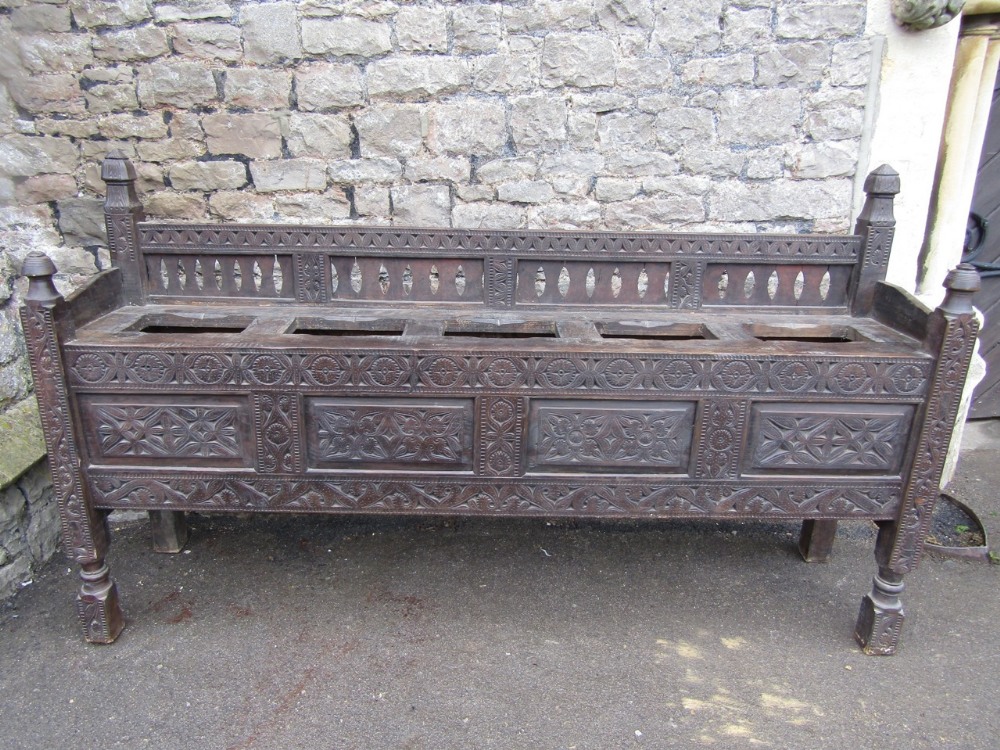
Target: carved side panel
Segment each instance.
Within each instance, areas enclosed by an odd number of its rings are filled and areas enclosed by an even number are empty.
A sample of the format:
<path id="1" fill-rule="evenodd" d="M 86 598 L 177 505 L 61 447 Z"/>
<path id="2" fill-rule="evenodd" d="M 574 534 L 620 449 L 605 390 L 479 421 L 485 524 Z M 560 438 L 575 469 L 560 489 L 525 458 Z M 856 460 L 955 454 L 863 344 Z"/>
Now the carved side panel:
<path id="1" fill-rule="evenodd" d="M 487 259 L 486 267 L 487 275 L 487 298 L 489 306 L 498 307 L 510 307 L 514 304 L 515 272 L 515 260 L 511 257 L 492 256 Z"/>
<path id="2" fill-rule="evenodd" d="M 297 253 L 295 257 L 296 277 L 296 297 L 299 302 L 313 303 L 324 302 L 328 300 L 327 261 L 326 256 L 315 253 Z"/>
<path id="3" fill-rule="evenodd" d="M 67 554 L 81 564 L 92 563 L 102 559 L 107 547 L 105 524 L 87 504 L 79 469 L 80 457 L 72 431 L 70 410 L 64 373 L 61 365 L 52 308 L 29 306 L 21 309 L 22 324 L 28 344 L 32 374 L 35 385 L 54 489 L 60 512 L 63 544 Z"/>
<path id="4" fill-rule="evenodd" d="M 249 448 L 250 422 L 245 399 L 192 399 L 177 401 L 158 397 L 140 402 L 128 398 L 116 399 L 82 397 L 81 402 L 81 415 L 91 461 L 98 464 L 113 464 L 172 463 L 181 467 L 189 465 L 246 466 L 251 465 Z"/>
<path id="5" fill-rule="evenodd" d="M 748 471 L 774 473 L 797 472 L 819 473 L 858 472 L 898 475 L 908 441 L 913 415 L 913 407 L 889 405 L 845 406 L 835 404 L 823 405 L 783 404 L 758 404 L 753 407 L 751 435 L 747 458 Z"/>
<path id="6" fill-rule="evenodd" d="M 900 575 L 916 568 L 923 550 L 923 541 L 929 531 L 933 508 L 939 493 L 941 476 L 979 326 L 975 318 L 964 316 L 947 320 L 940 360 L 934 373 L 930 394 L 918 440 L 916 453 L 899 518 L 899 528 L 889 561 L 889 567 Z"/>
<path id="7" fill-rule="evenodd" d="M 648 403 L 608 401 L 538 401 L 532 403 L 529 431 L 528 466 L 541 470 L 550 467 L 574 468 L 578 470 L 628 470 L 677 472 L 686 470 L 690 453 L 694 407 L 692 402 L 670 403 Z"/>
<path id="8" fill-rule="evenodd" d="M 703 402 L 700 415 L 696 476 L 716 479 L 736 477 L 739 452 L 742 445 L 748 405 L 746 400 L 712 399 Z"/>
<path id="9" fill-rule="evenodd" d="M 373 402 L 368 399 L 315 399 L 308 400 L 307 415 L 308 448 L 310 465 L 316 467 L 342 467 L 401 466 L 431 469 L 457 469 L 472 468 L 473 400 L 430 400 L 404 399 Z"/>
<path id="10" fill-rule="evenodd" d="M 254 415 L 256 424 L 257 452 L 257 466 L 259 471 L 270 473 L 290 473 L 302 471 L 304 467 L 303 458 L 300 407 L 300 396 L 295 394 L 256 393 L 254 397 Z"/>
<path id="11" fill-rule="evenodd" d="M 479 406 L 479 416 L 477 442 L 478 454 L 478 473 L 485 476 L 517 476 L 523 473 L 522 462 L 522 450 L 525 404 L 526 399 L 515 397 L 481 397 L 478 402 Z"/>

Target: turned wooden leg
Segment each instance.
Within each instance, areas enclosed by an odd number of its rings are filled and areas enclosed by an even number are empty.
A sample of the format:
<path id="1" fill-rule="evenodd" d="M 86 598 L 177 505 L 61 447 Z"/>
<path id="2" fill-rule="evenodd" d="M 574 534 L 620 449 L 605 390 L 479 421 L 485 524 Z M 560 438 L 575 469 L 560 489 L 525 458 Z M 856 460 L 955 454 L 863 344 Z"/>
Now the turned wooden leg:
<path id="1" fill-rule="evenodd" d="M 83 565 L 80 574 L 83 581 L 77 600 L 78 614 L 84 630 L 84 637 L 88 642 L 102 644 L 112 643 L 121 632 L 124 626 L 124 619 L 120 606 L 116 585 L 109 575 L 109 568 L 102 562 Z"/>
<path id="2" fill-rule="evenodd" d="M 831 554 L 837 527 L 837 520 L 805 520 L 802 524 L 798 547 L 801 555 L 806 562 L 827 562 Z"/>
<path id="3" fill-rule="evenodd" d="M 188 538 L 188 530 L 185 519 L 184 511 L 155 511 L 148 511 L 154 551 L 161 553 L 179 553 L 185 545 Z"/>
<path id="4" fill-rule="evenodd" d="M 873 577 L 872 591 L 863 598 L 854 633 L 856 639 L 865 653 L 875 655 L 892 655 L 896 651 L 904 618 L 903 608 L 900 596 L 904 588 L 901 574 L 893 571 L 887 566 L 896 532 L 896 522 L 880 522 L 878 539 L 876 545 L 876 559 L 878 563 L 878 573 Z"/>

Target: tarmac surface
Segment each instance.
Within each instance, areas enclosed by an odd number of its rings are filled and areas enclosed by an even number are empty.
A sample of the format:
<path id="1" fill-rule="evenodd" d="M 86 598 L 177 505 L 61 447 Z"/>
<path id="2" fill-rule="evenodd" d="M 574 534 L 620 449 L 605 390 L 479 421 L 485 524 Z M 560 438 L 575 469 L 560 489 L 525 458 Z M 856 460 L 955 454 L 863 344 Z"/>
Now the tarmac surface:
<path id="1" fill-rule="evenodd" d="M 0 748 L 414 749 L 489 748 L 1000 748 L 1000 565 L 928 557 L 906 580 L 906 621 L 899 653 L 893 657 L 865 657 L 851 639 L 855 615 L 874 571 L 872 525 L 842 522 L 831 562 L 806 565 L 796 553 L 797 525 L 663 523 L 647 525 L 520 520 L 358 519 L 327 517 L 194 517 L 187 552 L 173 556 L 152 553 L 144 522 L 116 522 L 110 561 L 129 624 L 111 647 L 84 644 L 75 617 L 76 572 L 59 558 L 0 610 Z M 984 439 L 965 452 L 950 491 L 980 514 L 996 551 L 1000 533 L 1000 441 Z"/>

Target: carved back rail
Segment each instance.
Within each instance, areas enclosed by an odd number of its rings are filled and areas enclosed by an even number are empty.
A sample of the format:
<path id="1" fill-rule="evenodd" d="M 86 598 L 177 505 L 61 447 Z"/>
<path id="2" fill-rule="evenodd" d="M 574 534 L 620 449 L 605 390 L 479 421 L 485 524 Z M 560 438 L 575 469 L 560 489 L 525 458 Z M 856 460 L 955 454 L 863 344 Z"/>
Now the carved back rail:
<path id="1" fill-rule="evenodd" d="M 126 298 L 132 303 L 259 298 L 279 302 L 323 304 L 464 302 L 499 308 L 569 304 L 632 306 L 667 309 L 734 308 L 762 306 L 775 310 L 865 314 L 869 310 L 876 281 L 883 279 L 893 233 L 892 199 L 899 189 L 898 175 L 887 166 L 875 170 L 866 181 L 867 200 L 852 235 L 708 234 L 633 232 L 585 232 L 331 227 L 229 224 L 185 225 L 146 222 L 135 189 L 135 169 L 119 152 L 107 157 L 101 174 L 107 182 L 106 221 L 114 263 L 122 272 Z"/>

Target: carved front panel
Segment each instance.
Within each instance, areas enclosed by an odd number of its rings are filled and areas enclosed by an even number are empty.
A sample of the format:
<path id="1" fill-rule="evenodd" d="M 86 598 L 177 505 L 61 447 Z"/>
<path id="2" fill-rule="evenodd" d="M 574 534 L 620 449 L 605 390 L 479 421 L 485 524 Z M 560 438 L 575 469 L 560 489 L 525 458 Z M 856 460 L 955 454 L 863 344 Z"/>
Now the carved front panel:
<path id="1" fill-rule="evenodd" d="M 367 399 L 309 399 L 307 411 L 307 440 L 310 465 L 317 468 L 335 467 L 360 468 L 375 466 L 456 470 L 472 468 L 473 400 L 429 400 L 407 399 L 374 401 Z"/>
<path id="2" fill-rule="evenodd" d="M 92 462 L 98 464 L 165 464 L 231 467 L 252 464 L 249 436 L 253 435 L 247 400 L 230 398 L 196 399 L 133 398 L 111 399 L 91 397 L 82 399 L 81 409 L 83 425 Z"/>
<path id="3" fill-rule="evenodd" d="M 532 404 L 529 431 L 529 466 L 538 469 L 557 467 L 605 471 L 628 469 L 634 471 L 686 472 L 690 453 L 694 408 L 693 402 L 646 404 L 635 402 L 599 401 L 539 401 Z"/>
<path id="4" fill-rule="evenodd" d="M 775 473 L 797 472 L 822 473 L 868 473 L 895 475 L 899 473 L 913 415 L 913 407 L 906 405 L 846 405 L 758 404 L 752 408 L 751 437 L 747 457 L 749 471 Z"/>

